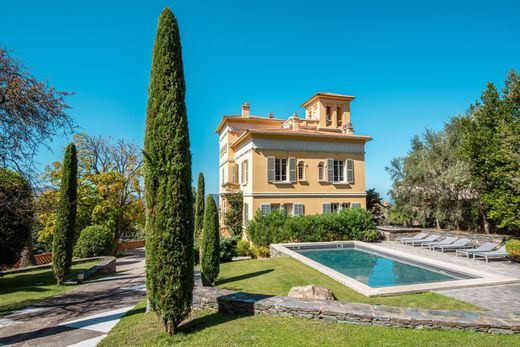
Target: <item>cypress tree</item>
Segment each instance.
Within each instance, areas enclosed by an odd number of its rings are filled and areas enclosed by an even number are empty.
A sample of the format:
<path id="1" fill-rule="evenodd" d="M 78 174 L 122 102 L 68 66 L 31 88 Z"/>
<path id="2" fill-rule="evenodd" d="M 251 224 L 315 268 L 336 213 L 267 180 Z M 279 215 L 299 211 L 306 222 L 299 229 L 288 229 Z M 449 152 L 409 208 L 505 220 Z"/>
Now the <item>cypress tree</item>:
<path id="1" fill-rule="evenodd" d="M 162 321 L 168 334 L 174 335 L 180 322 L 188 316 L 191 310 L 194 280 L 193 267 L 193 200 L 191 182 L 191 159 L 185 101 L 185 86 L 179 30 L 176 19 L 170 9 L 166 8 L 160 15 L 153 51 L 148 100 L 144 152 L 145 162 L 146 238 L 146 280 L 149 305 Z"/>
<path id="2" fill-rule="evenodd" d="M 197 239 L 201 236 L 203 226 L 204 218 L 204 210 L 205 188 L 204 177 L 202 171 L 198 177 L 198 181 L 196 201 L 195 212 L 195 235 Z"/>
<path id="3" fill-rule="evenodd" d="M 214 200 L 212 196 L 208 195 L 206 202 L 206 206 L 204 214 L 203 236 L 202 241 L 202 251 L 201 268 L 203 284 L 212 286 L 214 285 L 219 273 L 220 251 L 219 246 L 220 242 L 219 235 L 219 225 L 217 208 Z"/>
<path id="4" fill-rule="evenodd" d="M 56 223 L 56 230 L 53 239 L 53 247 L 52 251 L 53 269 L 57 284 L 62 284 L 69 273 L 72 261 L 72 256 L 75 234 L 75 227 L 77 203 L 77 154 L 75 145 L 71 143 L 66 148 L 63 162 L 59 202 Z"/>

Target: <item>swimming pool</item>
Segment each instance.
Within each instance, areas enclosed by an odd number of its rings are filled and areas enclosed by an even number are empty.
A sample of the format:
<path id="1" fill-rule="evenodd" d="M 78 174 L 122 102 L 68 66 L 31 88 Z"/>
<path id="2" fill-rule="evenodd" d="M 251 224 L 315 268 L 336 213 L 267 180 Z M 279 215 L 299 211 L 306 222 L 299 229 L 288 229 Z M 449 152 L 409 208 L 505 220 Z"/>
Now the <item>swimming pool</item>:
<path id="1" fill-rule="evenodd" d="M 336 241 L 332 242 L 321 242 L 274 244 L 270 246 L 271 257 L 282 256 L 292 257 L 366 296 L 384 296 L 446 289 L 515 283 L 519 283 L 520 279 L 499 274 L 482 271 L 476 267 L 469 267 L 413 254 L 375 244 L 358 241 Z"/>
<path id="2" fill-rule="evenodd" d="M 375 288 L 399 285 L 404 285 L 457 280 L 469 277 L 459 274 L 449 274 L 444 271 L 438 269 L 428 268 L 419 266 L 368 251 L 361 248 L 348 247 L 346 248 L 334 248 L 312 249 L 297 250 L 296 252 L 323 265 L 328 267 L 369 286 Z"/>

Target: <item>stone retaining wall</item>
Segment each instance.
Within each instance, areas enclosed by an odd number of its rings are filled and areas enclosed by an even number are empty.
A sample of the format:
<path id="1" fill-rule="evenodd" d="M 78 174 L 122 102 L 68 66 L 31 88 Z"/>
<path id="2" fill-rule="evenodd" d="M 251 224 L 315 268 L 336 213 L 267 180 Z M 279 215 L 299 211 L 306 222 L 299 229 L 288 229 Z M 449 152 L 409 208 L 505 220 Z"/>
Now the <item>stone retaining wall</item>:
<path id="1" fill-rule="evenodd" d="M 298 299 L 280 296 L 271 296 L 232 291 L 209 287 L 195 286 L 193 298 L 194 307 L 206 309 L 214 309 L 221 312 L 242 314 L 246 315 L 265 314 L 276 316 L 290 316 L 329 321 L 340 323 L 424 329 L 463 330 L 490 333 L 520 333 L 520 317 L 510 316 L 496 317 L 491 314 L 474 312 L 404 308 L 333 301 Z"/>
<path id="2" fill-rule="evenodd" d="M 507 239 L 507 235 L 473 233 L 465 231 L 444 230 L 440 230 L 432 228 L 423 229 L 417 228 L 400 227 L 390 226 L 378 226 L 377 228 L 386 240 L 392 241 L 396 239 L 396 238 L 412 236 L 422 231 L 429 233 L 439 234 L 444 237 L 451 236 L 459 238 L 464 237 L 474 240 L 475 243 L 479 245 L 486 242 L 501 243 Z"/>

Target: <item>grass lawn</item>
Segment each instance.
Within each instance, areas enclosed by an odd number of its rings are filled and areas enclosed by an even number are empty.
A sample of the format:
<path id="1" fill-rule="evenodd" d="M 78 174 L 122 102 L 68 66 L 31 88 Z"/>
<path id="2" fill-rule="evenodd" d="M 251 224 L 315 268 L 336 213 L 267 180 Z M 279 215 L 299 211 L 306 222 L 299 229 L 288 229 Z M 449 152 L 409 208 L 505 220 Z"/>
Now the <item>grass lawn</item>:
<path id="1" fill-rule="evenodd" d="M 474 311 L 481 309 L 479 307 L 432 292 L 384 297 L 376 297 L 368 298 L 311 268 L 291 258 L 285 257 L 278 257 L 262 260 L 250 260 L 226 263 L 220 264 L 220 274 L 217 281 L 217 287 L 231 290 L 272 295 L 287 295 L 291 287 L 311 284 L 322 285 L 332 290 L 338 300 L 352 302 L 387 305 L 391 306 Z"/>
<path id="2" fill-rule="evenodd" d="M 179 333 L 173 338 L 164 333 L 162 324 L 153 313 L 145 314 L 145 302 L 143 301 L 125 316 L 98 346 L 165 346 L 169 345 L 182 346 L 342 346 L 442 346 L 450 345 L 457 346 L 520 346 L 520 335 L 496 335 L 456 331 L 436 331 L 378 327 L 339 324 L 300 318 L 261 316 L 244 316 L 220 313 L 207 310 L 195 310 L 190 320 L 181 325 Z"/>
<path id="3" fill-rule="evenodd" d="M 8 275 L 0 277 L 0 317 L 5 315 L 12 311 L 25 307 L 48 298 L 76 288 L 76 285 L 56 285 L 52 269 L 45 269 Z M 87 269 L 97 264 L 98 261 L 77 264 L 72 266 L 71 272 L 73 277 L 79 271 Z"/>

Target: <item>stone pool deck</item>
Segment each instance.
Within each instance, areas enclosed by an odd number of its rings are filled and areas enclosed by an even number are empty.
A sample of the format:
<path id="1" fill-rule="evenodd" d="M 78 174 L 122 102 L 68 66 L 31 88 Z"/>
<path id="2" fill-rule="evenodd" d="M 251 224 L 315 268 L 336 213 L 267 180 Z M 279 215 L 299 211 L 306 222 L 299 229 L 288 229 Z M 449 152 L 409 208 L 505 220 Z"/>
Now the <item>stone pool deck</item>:
<path id="1" fill-rule="evenodd" d="M 498 316 L 502 314 L 513 314 L 520 318 L 520 302 L 518 299 L 520 292 L 520 284 L 510 284 L 506 285 L 486 286 L 481 287 L 452 289 L 435 291 L 441 294 L 474 304 L 481 307 Z M 458 265 L 464 266 L 469 268 L 498 274 L 520 278 L 520 264 L 507 260 L 495 260 L 488 263 L 482 260 L 478 260 L 468 259 L 464 257 L 456 257 L 455 252 L 443 253 L 438 252 L 402 244 L 394 241 L 384 241 L 379 244 L 380 246 L 413 254 Z"/>

